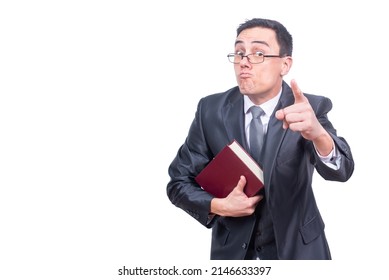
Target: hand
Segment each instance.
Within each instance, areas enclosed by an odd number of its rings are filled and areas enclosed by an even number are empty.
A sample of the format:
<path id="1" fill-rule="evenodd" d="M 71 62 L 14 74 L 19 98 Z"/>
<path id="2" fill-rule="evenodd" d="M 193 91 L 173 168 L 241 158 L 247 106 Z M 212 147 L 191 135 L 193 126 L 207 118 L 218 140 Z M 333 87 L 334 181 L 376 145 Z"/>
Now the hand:
<path id="1" fill-rule="evenodd" d="M 263 196 L 259 195 L 251 197 L 247 197 L 243 190 L 246 184 L 246 178 L 242 175 L 239 180 L 237 185 L 226 198 L 216 198 L 212 199 L 211 204 L 211 212 L 218 215 L 222 216 L 239 217 L 251 215 L 255 210 L 256 206 Z"/>
<path id="2" fill-rule="evenodd" d="M 285 108 L 279 110 L 275 113 L 276 118 L 283 121 L 283 128 L 285 129 L 289 128 L 293 131 L 300 132 L 303 137 L 308 140 L 314 140 L 320 136 L 324 133 L 324 129 L 321 125 L 317 119 L 315 114 L 308 100 L 303 93 L 299 88 L 295 80 L 291 80 L 291 86 L 292 90 L 295 100 L 294 104 Z"/>
<path id="3" fill-rule="evenodd" d="M 303 137 L 308 140 L 313 141 L 318 152 L 324 156 L 330 153 L 334 146 L 332 138 L 319 122 L 308 100 L 298 86 L 295 80 L 291 80 L 291 87 L 295 100 L 294 104 L 285 108 L 278 110 L 275 115 L 277 119 L 283 121 L 283 128 L 285 129 L 289 128 L 293 131 L 300 132 Z"/>

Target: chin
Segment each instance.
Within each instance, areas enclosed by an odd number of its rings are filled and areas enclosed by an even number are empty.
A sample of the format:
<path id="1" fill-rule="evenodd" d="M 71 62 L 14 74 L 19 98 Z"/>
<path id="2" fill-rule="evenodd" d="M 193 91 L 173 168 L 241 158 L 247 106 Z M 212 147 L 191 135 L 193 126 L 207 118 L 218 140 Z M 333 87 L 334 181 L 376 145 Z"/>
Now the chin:
<path id="1" fill-rule="evenodd" d="M 239 86 L 240 92 L 245 95 L 255 94 L 254 93 L 256 92 L 256 88 L 253 82 L 251 81 L 247 81 L 248 80 L 244 81 L 240 81 Z"/>
<path id="2" fill-rule="evenodd" d="M 243 95 L 251 95 L 255 94 L 255 92 L 254 88 L 246 89 L 248 88 L 243 87 L 239 87 L 240 91 Z"/>

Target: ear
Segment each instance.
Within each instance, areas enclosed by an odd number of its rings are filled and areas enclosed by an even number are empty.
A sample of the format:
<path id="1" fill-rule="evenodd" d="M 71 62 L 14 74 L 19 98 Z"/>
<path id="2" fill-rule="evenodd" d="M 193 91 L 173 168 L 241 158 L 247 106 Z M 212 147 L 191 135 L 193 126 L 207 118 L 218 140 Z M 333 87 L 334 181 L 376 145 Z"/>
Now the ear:
<path id="1" fill-rule="evenodd" d="M 287 75 L 291 68 L 293 63 L 293 60 L 291 56 L 287 56 L 283 58 L 281 59 L 283 59 L 281 67 L 281 76 L 283 76 Z"/>

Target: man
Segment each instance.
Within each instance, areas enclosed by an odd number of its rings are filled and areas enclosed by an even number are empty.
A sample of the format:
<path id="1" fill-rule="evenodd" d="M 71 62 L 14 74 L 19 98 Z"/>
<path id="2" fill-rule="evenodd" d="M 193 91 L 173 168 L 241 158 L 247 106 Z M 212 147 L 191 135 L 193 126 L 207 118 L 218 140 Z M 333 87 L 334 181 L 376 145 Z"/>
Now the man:
<path id="1" fill-rule="evenodd" d="M 283 25 L 276 21 L 254 18 L 238 26 L 234 52 L 228 55 L 229 61 L 233 62 L 238 86 L 223 93 L 211 95 L 200 100 L 195 117 L 186 140 L 179 150 L 169 169 L 170 181 L 167 186 L 167 194 L 172 203 L 186 211 L 206 227 L 212 228 L 211 259 L 332 259 L 324 231 L 324 224 L 316 204 L 312 188 L 312 176 L 315 168 L 324 179 L 343 182 L 350 178 L 354 169 L 354 163 L 350 149 L 346 141 L 338 136 L 327 116 L 333 105 L 328 98 L 303 93 L 293 79 L 289 86 L 283 79 L 292 66 L 292 37 Z M 225 198 L 216 198 L 206 192 L 195 182 L 195 178 L 220 150 L 235 139 L 258 161 L 264 172 L 264 192 L 249 198 L 244 193 L 246 179 L 242 176 L 231 193 Z M 264 112 L 258 119 L 254 119 L 252 114 L 257 106 Z M 256 132 L 250 124 L 251 120 L 261 128 Z M 263 142 L 258 152 L 255 141 Z M 250 140 L 265 134 L 263 140 Z"/>

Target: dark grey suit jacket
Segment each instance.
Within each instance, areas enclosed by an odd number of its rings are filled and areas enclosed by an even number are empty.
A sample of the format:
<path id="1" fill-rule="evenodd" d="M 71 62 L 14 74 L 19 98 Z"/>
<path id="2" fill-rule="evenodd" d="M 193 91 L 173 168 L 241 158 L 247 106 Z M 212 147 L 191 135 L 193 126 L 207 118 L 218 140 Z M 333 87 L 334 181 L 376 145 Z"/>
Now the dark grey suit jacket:
<path id="1" fill-rule="evenodd" d="M 315 168 L 324 179 L 343 182 L 349 179 L 355 167 L 350 149 L 345 139 L 337 136 L 336 131 L 327 117 L 327 113 L 332 109 L 332 103 L 327 97 L 305 94 L 321 124 L 330 133 L 341 156 L 340 169 L 335 171 L 322 163 L 314 149 L 312 142 L 303 138 L 300 133 L 282 129 L 282 122 L 271 115 L 262 156 L 266 197 L 270 213 L 272 217 L 279 259 L 332 259 L 324 232 L 324 224 L 316 203 L 312 187 L 312 176 Z M 187 212 L 206 227 L 212 227 L 211 259 L 244 259 L 255 225 L 255 214 L 242 218 L 217 217 L 209 223 L 210 202 L 213 197 L 201 189 L 194 179 L 195 177 L 223 147 L 235 139 L 248 150 L 244 129 L 243 97 L 237 86 L 223 93 L 211 95 L 200 100 L 194 120 L 190 128 L 187 138 L 169 167 L 170 181 L 167 186 L 167 194 L 172 203 Z M 290 87 L 283 81 L 283 90 L 276 110 L 294 104 L 294 97 Z"/>

